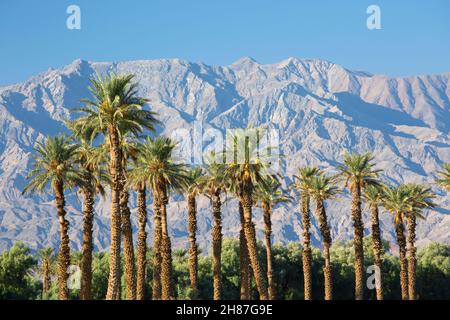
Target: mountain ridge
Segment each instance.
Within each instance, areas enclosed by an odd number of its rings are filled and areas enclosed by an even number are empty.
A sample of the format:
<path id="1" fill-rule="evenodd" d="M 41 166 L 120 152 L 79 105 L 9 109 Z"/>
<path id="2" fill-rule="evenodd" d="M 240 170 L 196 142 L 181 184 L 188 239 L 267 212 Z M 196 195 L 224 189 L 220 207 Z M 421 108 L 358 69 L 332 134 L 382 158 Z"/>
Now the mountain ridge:
<path id="1" fill-rule="evenodd" d="M 382 178 L 392 183 L 411 181 L 432 183 L 434 174 L 444 162 L 450 162 L 450 73 L 395 78 L 354 71 L 324 60 L 289 58 L 273 64 L 260 64 L 253 59 L 244 57 L 227 66 L 214 66 L 177 59 L 143 60 L 119 62 L 94 62 L 77 59 L 68 65 L 41 73 L 21 83 L 0 87 L 0 219 L 0 250 L 10 247 L 13 239 L 25 241 L 34 248 L 58 244 L 57 227 L 51 195 L 21 196 L 20 192 L 25 184 L 25 176 L 30 167 L 33 144 L 46 135 L 61 131 L 63 119 L 74 116 L 69 109 L 80 105 L 80 98 L 89 97 L 88 78 L 98 72 L 134 73 L 139 84 L 139 93 L 150 99 L 150 104 L 166 125 L 159 133 L 169 134 L 176 128 L 192 129 L 192 120 L 203 121 L 205 129 L 210 127 L 219 129 L 245 127 L 249 124 L 267 125 L 280 131 L 283 153 L 288 156 L 283 165 L 287 177 L 292 177 L 296 167 L 308 164 L 317 165 L 331 170 L 339 162 L 344 151 L 374 152 L 379 167 L 385 170 Z M 427 220 L 418 226 L 418 246 L 433 240 L 450 243 L 450 203 L 449 196 L 437 189 L 441 208 L 427 214 Z M 276 207 L 274 211 L 274 242 L 299 241 L 302 232 L 297 203 Z M 352 239 L 352 230 L 348 194 L 341 201 L 328 203 L 333 236 L 337 241 Z M 175 196 L 169 207 L 170 230 L 176 246 L 186 246 L 186 206 L 180 196 Z M 96 204 L 95 233 L 95 247 L 103 251 L 109 245 L 109 225 L 107 201 L 99 199 Z M 71 246 L 81 248 L 81 204 L 74 193 L 68 193 L 68 210 L 71 223 Z M 211 216 L 207 199 L 202 197 L 199 201 L 199 240 L 204 248 L 208 247 Z M 224 234 L 237 237 L 239 223 L 232 200 L 224 204 Z M 384 238 L 395 243 L 389 215 L 383 214 L 382 222 Z M 260 210 L 256 209 L 255 218 L 260 239 L 262 234 L 262 219 Z M 313 229 L 313 244 L 320 246 L 320 236 L 315 223 Z M 151 201 L 149 207 L 149 225 L 151 225 Z M 366 234 L 369 225 L 365 212 Z M 135 198 L 132 194 L 133 216 Z"/>

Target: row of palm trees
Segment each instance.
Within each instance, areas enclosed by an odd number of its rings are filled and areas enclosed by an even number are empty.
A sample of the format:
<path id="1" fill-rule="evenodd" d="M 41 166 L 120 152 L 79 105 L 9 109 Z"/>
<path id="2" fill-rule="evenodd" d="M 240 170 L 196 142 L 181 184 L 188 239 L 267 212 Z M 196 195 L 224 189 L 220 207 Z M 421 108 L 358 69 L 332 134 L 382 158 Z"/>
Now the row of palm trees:
<path id="1" fill-rule="evenodd" d="M 66 124 L 72 133 L 71 137 L 61 136 L 49 137 L 42 143 L 37 143 L 35 161 L 24 193 L 44 191 L 49 184 L 55 196 L 60 229 L 60 243 L 57 274 L 59 299 L 69 299 L 69 290 L 67 285 L 70 254 L 68 230 L 69 224 L 66 218 L 64 190 L 77 188 L 83 196 L 83 239 L 81 259 L 81 278 L 80 299 L 91 299 L 94 201 L 97 195 L 105 196 L 105 185 L 109 186 L 111 199 L 110 218 L 110 255 L 108 285 L 106 299 L 121 299 L 121 252 L 123 247 L 126 299 L 144 299 L 146 283 L 147 221 L 147 193 L 151 191 L 153 199 L 153 252 L 152 299 L 174 299 L 172 276 L 172 247 L 168 229 L 167 208 L 170 192 L 180 192 L 186 195 L 188 208 L 189 268 L 190 284 L 193 298 L 198 294 L 198 259 L 196 199 L 201 194 L 210 198 L 213 218 L 212 237 L 214 299 L 221 299 L 221 262 L 222 228 L 221 206 L 225 194 L 237 197 L 241 224 L 240 237 L 240 262 L 241 298 L 249 300 L 253 278 L 261 299 L 273 299 L 277 296 L 274 288 L 271 246 L 271 218 L 273 206 L 281 202 L 292 201 L 280 184 L 280 177 L 270 171 L 254 141 L 237 132 L 233 146 L 228 146 L 221 155 L 227 162 L 215 162 L 211 156 L 204 167 L 191 168 L 173 160 L 176 143 L 167 137 L 141 137 L 144 131 L 155 133 L 155 127 L 161 125 L 154 112 L 142 109 L 148 101 L 137 95 L 137 84 L 132 82 L 133 75 L 110 75 L 91 79 L 92 100 L 82 100 L 84 106 L 76 111 L 80 117 Z M 315 200 L 315 214 L 323 240 L 325 299 L 332 299 L 333 290 L 330 258 L 331 234 L 327 219 L 325 202 L 341 193 L 338 184 L 343 178 L 352 195 L 352 217 L 354 225 L 355 273 L 355 299 L 363 299 L 363 264 L 364 260 L 362 244 L 364 233 L 361 204 L 363 199 L 370 205 L 375 263 L 381 269 L 381 239 L 378 218 L 379 206 L 394 214 L 397 239 L 400 249 L 402 298 L 415 299 L 415 233 L 416 219 L 423 209 L 433 207 L 433 194 L 427 186 L 408 184 L 393 188 L 384 185 L 378 180 L 379 170 L 375 170 L 372 155 L 346 155 L 338 175 L 328 175 L 318 168 L 308 167 L 299 169 L 294 186 L 301 192 L 300 209 L 303 228 L 303 264 L 305 299 L 311 299 L 311 288 L 310 201 Z M 252 211 L 254 206 L 261 206 L 264 216 L 267 263 L 265 275 L 257 254 L 256 237 Z M 138 228 L 136 253 L 133 243 L 129 203 L 129 195 L 132 190 L 137 193 L 137 216 Z M 237 141 L 245 141 L 245 161 L 237 162 Z M 449 189 L 450 166 L 445 164 L 440 184 Z M 377 298 L 382 299 L 382 286 L 377 286 Z M 408 230 L 407 242 L 404 233 L 406 221 Z M 406 261 L 406 241 L 408 245 L 408 261 Z"/>

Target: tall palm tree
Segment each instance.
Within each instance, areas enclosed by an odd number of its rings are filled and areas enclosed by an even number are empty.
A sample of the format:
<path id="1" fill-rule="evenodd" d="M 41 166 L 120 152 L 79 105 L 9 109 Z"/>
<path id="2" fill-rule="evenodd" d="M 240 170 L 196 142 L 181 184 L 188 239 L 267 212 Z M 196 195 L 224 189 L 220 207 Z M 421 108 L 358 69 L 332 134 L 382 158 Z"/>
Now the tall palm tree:
<path id="1" fill-rule="evenodd" d="M 69 299 L 69 291 L 67 285 L 67 281 L 69 276 L 68 271 L 70 263 L 70 252 L 68 231 L 69 227 L 69 223 L 66 218 L 64 190 L 71 188 L 78 184 L 81 185 L 81 178 L 78 171 L 74 166 L 74 160 L 78 146 L 70 144 L 67 138 L 63 136 L 57 136 L 55 137 L 47 137 L 43 144 L 39 142 L 35 148 L 36 153 L 33 167 L 28 176 L 29 183 L 23 191 L 24 194 L 32 192 L 43 192 L 49 183 L 54 193 L 60 227 L 60 247 L 58 257 L 58 277 L 59 299 L 64 300 Z"/>
<path id="2" fill-rule="evenodd" d="M 137 277 L 136 284 L 136 298 L 139 300 L 144 300 L 146 283 L 147 251 L 147 234 L 146 230 L 147 218 L 147 212 L 146 195 L 147 191 L 146 184 L 147 176 L 139 176 L 139 171 L 134 174 L 135 168 L 139 166 L 139 154 L 141 151 L 142 145 L 137 144 L 134 151 L 135 153 L 132 158 L 133 159 L 130 171 L 131 173 L 128 178 L 127 185 L 132 185 L 137 193 L 137 207 L 138 223 L 137 246 L 137 262 L 136 273 Z"/>
<path id="3" fill-rule="evenodd" d="M 408 290 L 409 300 L 416 300 L 416 255 L 415 240 L 416 218 L 417 217 L 424 219 L 421 213 L 423 209 L 433 208 L 437 205 L 431 200 L 436 197 L 430 188 L 424 185 L 416 184 L 407 184 L 403 187 L 408 190 L 409 196 L 407 216 L 408 226 L 408 235 L 407 239 L 408 243 Z"/>
<path id="4" fill-rule="evenodd" d="M 261 300 L 268 300 L 267 282 L 261 269 L 257 253 L 255 227 L 252 221 L 252 217 L 253 195 L 255 187 L 258 183 L 265 183 L 263 178 L 267 173 L 267 164 L 260 149 L 258 141 L 262 134 L 261 130 L 256 130 L 256 139 L 250 139 L 246 131 L 239 131 L 235 133 L 227 144 L 226 157 L 228 163 L 225 174 L 227 182 L 238 186 L 232 189 L 239 190 L 240 201 L 243 207 L 244 223 L 244 232 L 247 244 L 248 253 L 258 292 Z M 245 152 L 241 160 L 238 156 L 241 151 Z M 243 150 L 239 149 L 243 146 L 238 146 L 239 142 L 244 143 Z"/>
<path id="5" fill-rule="evenodd" d="M 95 195 L 99 193 L 104 197 L 105 193 L 102 183 L 107 182 L 109 178 L 104 168 L 106 161 L 106 152 L 105 148 L 92 146 L 91 133 L 89 130 L 84 130 L 73 122 L 67 122 L 67 125 L 78 142 L 78 147 L 75 159 L 81 170 L 82 181 L 82 185 L 79 186 L 84 198 L 83 209 L 83 235 L 82 254 L 80 266 L 81 271 L 80 288 L 80 300 L 90 300 L 92 297 L 92 262 L 93 240 L 93 231 L 94 209 Z"/>
<path id="6" fill-rule="evenodd" d="M 404 232 L 405 231 L 404 220 L 409 207 L 409 200 L 410 194 L 408 189 L 401 185 L 402 186 L 395 187 L 383 186 L 382 191 L 382 206 L 394 216 L 394 223 L 397 243 L 399 248 L 400 268 L 400 278 L 401 296 L 403 300 L 408 300 L 408 280 L 406 254 L 406 240 Z"/>
<path id="7" fill-rule="evenodd" d="M 122 164 L 122 152 L 120 144 L 120 135 L 126 132 L 136 135 L 147 129 L 154 132 L 154 126 L 158 123 L 153 112 L 142 109 L 147 100 L 137 95 L 137 84 L 132 82 L 134 75 L 121 75 L 111 74 L 102 78 L 98 75 L 91 79 L 91 85 L 90 90 L 93 96 L 93 100 L 81 100 L 86 105 L 78 110 L 83 115 L 76 120 L 79 125 L 92 130 L 92 138 L 102 133 L 108 141 L 110 158 L 109 169 L 111 177 L 111 236 L 109 273 L 107 295 L 106 299 L 120 299 L 120 263 L 121 223 L 120 198 L 123 187 L 122 175 L 123 171 Z"/>
<path id="8" fill-rule="evenodd" d="M 310 214 L 310 185 L 312 177 L 319 174 L 320 170 L 315 167 L 305 167 L 299 169 L 298 174 L 294 177 L 297 179 L 296 184 L 297 189 L 300 191 L 301 195 L 300 205 L 301 217 L 303 228 L 302 238 L 303 242 L 302 261 L 304 280 L 304 300 L 312 300 L 312 259 L 310 241 L 310 229 L 311 225 Z"/>
<path id="9" fill-rule="evenodd" d="M 43 288 L 42 289 L 42 299 L 46 299 L 51 283 L 51 273 L 52 267 L 55 261 L 55 258 L 52 247 L 47 247 L 38 251 L 38 255 L 40 263 L 39 273 L 42 277 Z"/>
<path id="10" fill-rule="evenodd" d="M 213 296 L 214 300 L 220 300 L 221 294 L 221 260 L 222 238 L 222 230 L 221 207 L 222 203 L 221 199 L 221 195 L 226 189 L 224 176 L 225 172 L 225 167 L 223 164 L 211 163 L 205 167 L 206 174 L 200 178 L 199 184 L 200 184 L 202 191 L 211 201 L 214 222 L 211 233 L 212 233 L 213 268 Z"/>
<path id="11" fill-rule="evenodd" d="M 438 180 L 437 181 L 439 185 L 448 191 L 450 191 L 450 163 L 445 163 L 443 166 L 443 170 L 442 170 L 438 172 L 439 176 Z"/>
<path id="12" fill-rule="evenodd" d="M 330 258 L 330 249 L 332 242 L 331 234 L 327 220 L 325 205 L 325 201 L 334 197 L 339 193 L 339 189 L 335 186 L 335 177 L 327 176 L 321 173 L 311 177 L 309 191 L 310 195 L 316 200 L 316 217 L 319 224 L 319 228 L 322 236 L 324 261 L 325 259 L 324 274 L 325 300 L 332 300 L 333 296 L 333 291 L 332 270 Z"/>
<path id="13" fill-rule="evenodd" d="M 265 242 L 267 262 L 267 271 L 268 287 L 269 299 L 272 300 L 276 299 L 275 286 L 273 280 L 272 253 L 271 239 L 272 231 L 272 222 L 271 222 L 273 206 L 277 204 L 290 201 L 290 197 L 285 195 L 285 192 L 281 189 L 281 185 L 276 176 L 269 176 L 266 180 L 264 184 L 258 184 L 256 187 L 256 196 L 257 200 L 261 201 L 261 206 L 263 210 L 264 223 L 265 227 Z"/>
<path id="14" fill-rule="evenodd" d="M 375 265 L 380 272 L 377 276 L 376 280 L 380 279 L 376 283 L 376 294 L 377 300 L 383 300 L 383 290 L 381 274 L 382 263 L 382 259 L 381 259 L 383 247 L 382 246 L 381 234 L 379 222 L 379 205 L 381 204 L 382 196 L 382 192 L 379 186 L 371 185 L 365 188 L 364 197 L 370 208 L 371 214 L 371 222 L 372 240 L 374 260 Z"/>
<path id="15" fill-rule="evenodd" d="M 184 164 L 176 163 L 172 158 L 172 153 L 176 145 L 171 139 L 164 137 L 159 137 L 154 139 L 148 138 L 142 143 L 138 157 L 137 165 L 130 174 L 130 178 L 134 180 L 136 176 L 146 177 L 146 183 L 152 189 L 157 207 L 157 213 L 160 217 L 160 227 L 155 226 L 155 233 L 161 232 L 161 236 L 155 234 L 155 238 L 160 239 L 160 243 L 154 243 L 154 256 L 160 253 L 161 261 L 153 261 L 161 265 L 155 265 L 154 269 L 161 270 L 160 274 L 153 276 L 160 276 L 161 286 L 161 298 L 165 300 L 173 299 L 172 270 L 172 258 L 170 238 L 168 233 L 167 214 L 168 194 L 169 188 L 181 190 L 186 188 L 188 181 L 186 170 Z"/>
<path id="16" fill-rule="evenodd" d="M 131 221 L 131 212 L 129 206 L 129 184 L 127 181 L 128 159 L 136 160 L 138 150 L 136 144 L 130 135 L 126 133 L 121 135 L 120 143 L 122 152 L 122 172 L 121 176 L 122 182 L 122 189 L 119 200 L 121 213 L 121 226 L 124 249 L 125 273 L 126 294 L 128 300 L 135 300 L 137 287 L 136 278 L 136 270 Z"/>
<path id="17" fill-rule="evenodd" d="M 363 248 L 364 226 L 362 218 L 361 201 L 361 195 L 362 189 L 368 185 L 377 183 L 376 179 L 378 175 L 379 170 L 374 170 L 373 156 L 369 153 L 361 155 L 359 154 L 346 154 L 344 157 L 344 163 L 338 167 L 345 178 L 345 186 L 350 188 L 352 196 L 352 216 L 354 227 L 354 243 L 355 259 L 354 263 L 355 275 L 355 300 L 361 300 L 365 297 L 363 291 L 364 285 L 363 278 L 364 272 L 363 268 L 364 264 L 364 252 Z"/>
<path id="18" fill-rule="evenodd" d="M 240 220 L 241 226 L 239 236 L 239 256 L 240 278 L 240 300 L 249 300 L 251 297 L 252 277 L 252 273 L 249 255 L 248 254 L 248 248 L 244 228 L 245 222 L 243 205 L 241 200 L 242 196 L 241 184 L 237 181 L 226 180 L 227 182 L 227 191 L 235 196 L 238 200 L 238 209 Z M 227 176 L 226 179 L 230 179 Z"/>
<path id="19" fill-rule="evenodd" d="M 239 237 L 240 251 L 240 281 L 241 279 L 240 288 L 240 296 L 241 300 L 249 300 L 251 297 L 252 275 L 251 265 L 249 261 L 248 247 L 247 244 L 244 227 L 245 223 L 243 206 L 241 201 L 238 201 L 238 208 L 240 219 L 241 227 Z"/>
<path id="20" fill-rule="evenodd" d="M 189 241 L 189 267 L 190 287 L 192 291 L 191 297 L 195 299 L 198 297 L 198 247 L 196 238 L 197 226 L 197 213 L 196 198 L 198 194 L 202 192 L 200 181 L 203 174 L 201 167 L 196 167 L 188 171 L 187 201 L 188 207 L 188 219 Z"/>

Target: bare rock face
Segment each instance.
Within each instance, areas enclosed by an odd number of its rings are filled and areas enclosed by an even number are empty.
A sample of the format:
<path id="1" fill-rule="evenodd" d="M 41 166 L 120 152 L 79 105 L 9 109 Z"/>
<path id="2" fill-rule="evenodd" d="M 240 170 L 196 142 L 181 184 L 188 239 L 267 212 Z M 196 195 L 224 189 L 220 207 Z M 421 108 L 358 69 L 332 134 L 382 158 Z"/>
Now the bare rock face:
<path id="1" fill-rule="evenodd" d="M 80 105 L 80 98 L 91 97 L 88 90 L 89 78 L 97 72 L 134 73 L 140 86 L 140 94 L 150 99 L 150 108 L 159 113 L 159 118 L 166 126 L 158 131 L 169 136 L 176 128 L 185 128 L 192 131 L 194 120 L 201 121 L 204 128 L 215 128 L 223 131 L 228 128 L 267 125 L 279 131 L 283 156 L 282 174 L 290 184 L 297 168 L 306 165 L 317 165 L 332 172 L 345 152 L 374 152 L 378 168 L 383 169 L 382 178 L 388 183 L 417 182 L 432 183 L 443 162 L 450 162 L 450 74 L 396 78 L 351 71 L 327 61 L 290 58 L 275 64 L 262 65 L 250 58 L 243 58 L 230 65 L 216 67 L 176 59 L 111 63 L 100 63 L 78 60 L 58 70 L 49 70 L 23 83 L 0 87 L 0 251 L 10 247 L 14 241 L 20 240 L 34 248 L 58 245 L 58 225 L 52 195 L 21 196 L 26 181 L 25 177 L 31 166 L 34 143 L 46 136 L 65 131 L 63 120 L 74 116 L 69 110 Z M 426 220 L 418 222 L 417 238 L 419 246 L 431 241 L 450 243 L 450 197 L 437 188 L 439 208 L 426 213 Z M 274 242 L 299 241 L 302 228 L 299 215 L 298 202 L 275 207 L 273 217 Z M 327 207 L 333 237 L 336 241 L 351 239 L 353 234 L 348 193 L 339 199 L 327 202 Z M 172 195 L 169 207 L 170 232 L 176 247 L 187 247 L 187 216 L 186 203 L 182 195 Z M 97 200 L 94 232 L 96 250 L 106 250 L 109 245 L 109 203 L 107 198 Z M 67 192 L 71 247 L 80 250 L 82 238 L 81 196 L 73 192 Z M 208 199 L 199 197 L 199 242 L 204 251 L 209 247 L 212 216 Z M 228 197 L 223 206 L 224 232 L 226 236 L 237 237 L 239 232 L 239 216 L 236 201 Z M 392 217 L 383 211 L 381 218 L 383 237 L 394 244 Z M 258 208 L 254 210 L 258 236 L 262 237 L 262 215 Z M 320 234 L 313 218 L 313 244 L 320 246 Z M 149 232 L 152 227 L 151 197 L 149 195 Z M 368 213 L 366 209 L 364 215 L 367 234 L 369 227 Z M 131 203 L 134 218 L 136 197 L 132 194 Z"/>

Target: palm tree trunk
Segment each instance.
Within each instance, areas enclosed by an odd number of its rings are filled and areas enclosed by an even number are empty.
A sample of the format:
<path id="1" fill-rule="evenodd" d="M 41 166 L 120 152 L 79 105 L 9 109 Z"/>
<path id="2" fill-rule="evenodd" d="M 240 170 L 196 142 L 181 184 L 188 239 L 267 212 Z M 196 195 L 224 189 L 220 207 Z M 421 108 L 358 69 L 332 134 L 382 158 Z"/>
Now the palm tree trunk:
<path id="1" fill-rule="evenodd" d="M 245 235 L 244 226 L 245 222 L 244 217 L 243 206 L 241 201 L 239 201 L 239 210 L 241 223 L 240 236 L 240 277 L 241 281 L 240 286 L 240 300 L 246 300 L 250 299 L 250 292 L 251 288 L 249 284 L 251 283 L 250 268 L 247 246 Z"/>
<path id="2" fill-rule="evenodd" d="M 94 195 L 93 187 L 89 185 L 91 180 L 90 173 L 86 173 L 85 180 L 87 182 L 87 186 L 83 187 L 84 200 L 83 217 L 83 240 L 82 249 L 81 266 L 80 299 L 82 300 L 90 300 L 92 297 L 91 293 L 92 289 L 92 262 L 93 240 Z"/>
<path id="3" fill-rule="evenodd" d="M 301 199 L 301 210 L 303 230 L 302 236 L 303 244 L 302 259 L 302 263 L 304 279 L 304 300 L 312 300 L 312 274 L 311 267 L 312 259 L 310 243 L 310 229 L 311 225 L 310 218 L 310 208 L 309 210 L 310 199 L 308 195 L 304 192 L 302 192 Z"/>
<path id="4" fill-rule="evenodd" d="M 270 301 L 271 300 L 274 300 L 276 297 L 275 289 L 273 281 L 272 255 L 271 240 L 271 235 L 272 231 L 271 226 L 271 220 L 272 208 L 270 202 L 263 202 L 262 206 L 263 206 L 264 215 L 265 231 L 265 244 L 266 248 L 267 266 L 268 291 Z"/>
<path id="5" fill-rule="evenodd" d="M 317 200 L 316 207 L 316 213 L 318 220 L 319 224 L 319 228 L 322 236 L 324 249 L 323 250 L 324 258 L 325 262 L 324 271 L 324 280 L 325 296 L 325 300 L 332 300 L 333 296 L 333 291 L 332 270 L 329 251 L 332 243 L 331 235 L 329 227 L 327 222 L 327 218 L 325 209 L 324 204 L 322 200 Z"/>
<path id="6" fill-rule="evenodd" d="M 395 225 L 395 229 L 397 237 L 397 242 L 399 247 L 400 267 L 400 280 L 401 294 L 402 300 L 408 300 L 408 274 L 407 270 L 406 251 L 406 241 L 404 233 L 404 226 L 402 221 L 397 222 Z"/>
<path id="7" fill-rule="evenodd" d="M 131 222 L 130 217 L 131 213 L 128 205 L 129 195 L 129 191 L 124 189 L 123 189 L 121 193 L 120 199 L 121 219 L 121 223 L 124 248 L 125 272 L 126 296 L 128 300 L 136 300 L 136 273 L 134 251 Z M 124 186 L 125 181 L 121 182 Z M 123 179 L 125 179 L 124 174 L 123 175 Z"/>
<path id="8" fill-rule="evenodd" d="M 361 300 L 364 298 L 363 289 L 364 288 L 363 279 L 364 269 L 363 271 L 364 261 L 363 241 L 364 233 L 364 226 L 362 221 L 361 204 L 361 187 L 359 184 L 355 184 L 352 188 L 352 215 L 354 227 L 354 246 L 355 258 L 354 262 L 355 278 L 355 300 Z"/>
<path id="9" fill-rule="evenodd" d="M 190 285 L 192 292 L 191 298 L 196 299 L 198 298 L 198 247 L 196 241 L 197 222 L 196 215 L 196 198 L 195 193 L 190 193 L 188 196 L 188 217 L 189 221 L 188 225 L 189 231 L 189 269 Z"/>
<path id="10" fill-rule="evenodd" d="M 160 204 L 158 195 L 156 190 L 153 190 L 154 217 L 153 240 L 153 270 L 152 293 L 152 299 L 157 300 L 161 299 L 161 265 L 162 261 L 161 254 L 161 248 L 162 234 Z"/>
<path id="11" fill-rule="evenodd" d="M 244 214 L 244 226 L 245 236 L 247 244 L 250 261 L 258 292 L 261 300 L 267 300 L 268 296 L 266 280 L 262 272 L 258 258 L 257 249 L 255 230 L 255 227 L 252 221 L 252 206 L 253 202 L 252 195 L 253 186 L 252 185 L 249 177 L 247 178 L 244 177 L 243 190 L 243 197 L 242 201 Z"/>
<path id="12" fill-rule="evenodd" d="M 47 258 L 44 262 L 43 282 L 43 288 L 42 295 L 42 299 L 47 299 L 47 295 L 50 288 L 50 280 L 51 282 L 50 275 L 50 263 L 48 259 Z"/>
<path id="13" fill-rule="evenodd" d="M 416 217 L 413 213 L 408 216 L 408 290 L 409 300 L 417 300 L 416 291 L 416 256 L 415 239 Z"/>
<path id="14" fill-rule="evenodd" d="M 110 164 L 111 186 L 111 191 L 110 230 L 111 234 L 110 253 L 109 269 L 108 286 L 106 298 L 107 300 L 120 299 L 121 263 L 120 251 L 121 239 L 120 197 L 121 191 L 121 173 L 122 171 L 121 156 L 119 141 L 119 137 L 116 128 L 112 127 L 108 127 L 108 131 L 110 142 Z"/>
<path id="15" fill-rule="evenodd" d="M 220 190 L 217 190 L 213 197 L 213 210 L 214 224 L 212 230 L 213 261 L 213 296 L 214 300 L 220 300 L 221 296 L 221 257 L 222 237 L 221 206 L 220 194 Z"/>
<path id="16" fill-rule="evenodd" d="M 166 186 L 161 186 L 158 193 L 161 197 L 161 226 L 162 230 L 161 251 L 162 260 L 161 265 L 161 288 L 162 286 L 161 294 L 163 300 L 168 300 L 173 299 L 172 270 L 172 260 L 171 241 L 168 233 L 167 214 L 166 207 L 168 202 Z"/>
<path id="17" fill-rule="evenodd" d="M 371 205 L 371 213 L 372 235 L 374 262 L 377 268 L 376 272 L 380 271 L 376 278 L 376 294 L 377 300 L 383 300 L 383 293 L 381 273 L 382 263 L 381 257 L 382 251 L 382 245 L 380 228 L 379 223 L 379 214 L 377 205 Z"/>
<path id="18" fill-rule="evenodd" d="M 63 183 L 60 181 L 56 181 L 54 187 L 55 197 L 59 221 L 60 227 L 60 246 L 58 258 L 58 277 L 59 299 L 62 300 L 69 300 L 69 292 L 67 284 L 68 277 L 69 279 L 68 269 L 70 265 L 70 252 L 68 230 L 69 226 L 69 222 L 65 218 L 66 214 L 65 207 L 65 200 L 63 192 Z"/>
<path id="19" fill-rule="evenodd" d="M 144 300 L 145 296 L 146 276 L 147 261 L 146 257 L 147 251 L 147 245 L 146 243 L 147 239 L 146 226 L 147 220 L 146 197 L 146 186 L 142 185 L 138 190 L 138 227 L 137 260 L 137 285 L 136 294 L 138 300 Z"/>

